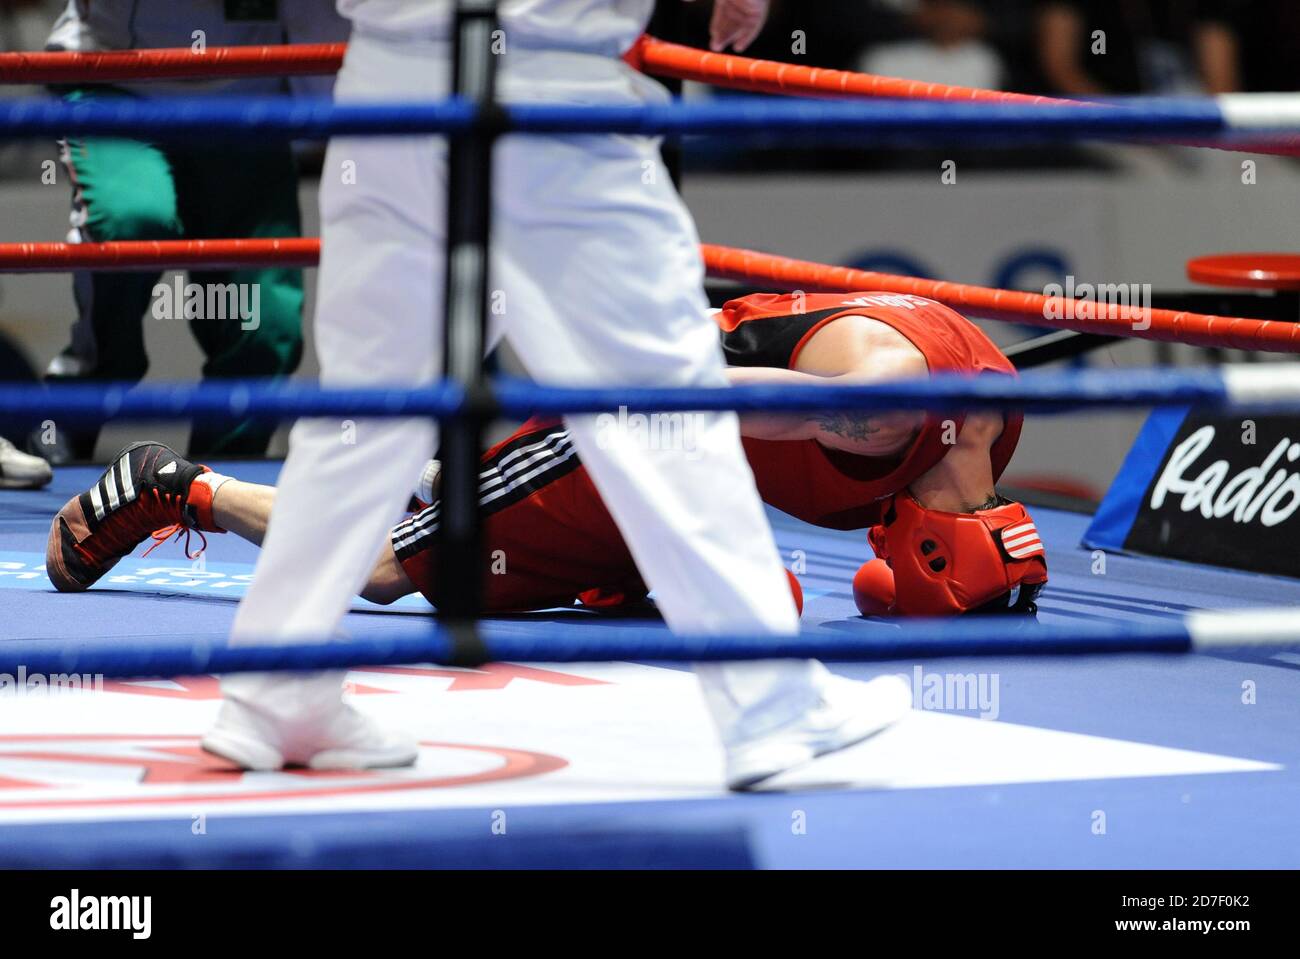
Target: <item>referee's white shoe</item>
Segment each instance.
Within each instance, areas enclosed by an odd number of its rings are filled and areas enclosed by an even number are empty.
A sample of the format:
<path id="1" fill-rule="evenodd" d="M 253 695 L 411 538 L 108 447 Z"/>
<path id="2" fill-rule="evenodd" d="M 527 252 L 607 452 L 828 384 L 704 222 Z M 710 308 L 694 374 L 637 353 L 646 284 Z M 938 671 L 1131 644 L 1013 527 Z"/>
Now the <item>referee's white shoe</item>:
<path id="1" fill-rule="evenodd" d="M 778 774 L 797 768 L 817 758 L 852 746 L 890 727 L 908 715 L 912 706 L 912 689 L 901 676 L 887 675 L 864 682 L 831 675 L 826 681 L 820 703 L 795 721 L 759 737 L 732 744 L 726 750 L 726 777 L 728 788 L 734 791 L 749 791 L 763 787 Z"/>
<path id="2" fill-rule="evenodd" d="M 228 698 L 223 701 L 217 721 L 200 742 L 204 750 L 252 771 L 274 771 L 291 765 L 321 770 L 341 770 L 397 767 L 411 765 L 418 759 L 419 745 L 405 734 L 383 728 L 350 705 L 341 703 L 323 716 L 314 716 L 288 726 L 272 720 L 253 705 Z"/>

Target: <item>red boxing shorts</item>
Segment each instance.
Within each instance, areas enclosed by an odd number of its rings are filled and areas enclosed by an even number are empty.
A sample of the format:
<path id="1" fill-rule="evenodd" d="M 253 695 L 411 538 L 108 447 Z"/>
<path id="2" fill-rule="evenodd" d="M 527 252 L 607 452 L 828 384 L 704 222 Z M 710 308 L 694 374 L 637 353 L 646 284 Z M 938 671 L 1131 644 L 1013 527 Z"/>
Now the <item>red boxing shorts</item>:
<path id="1" fill-rule="evenodd" d="M 533 419 L 484 455 L 479 488 L 484 524 L 485 612 L 521 611 L 570 606 L 580 598 L 585 605 L 608 606 L 645 599 L 647 589 L 617 527 L 577 455 L 566 429 L 558 419 Z M 434 547 L 441 504 L 435 503 L 398 524 L 390 534 L 394 550 L 412 584 L 436 607 L 441 605 Z"/>

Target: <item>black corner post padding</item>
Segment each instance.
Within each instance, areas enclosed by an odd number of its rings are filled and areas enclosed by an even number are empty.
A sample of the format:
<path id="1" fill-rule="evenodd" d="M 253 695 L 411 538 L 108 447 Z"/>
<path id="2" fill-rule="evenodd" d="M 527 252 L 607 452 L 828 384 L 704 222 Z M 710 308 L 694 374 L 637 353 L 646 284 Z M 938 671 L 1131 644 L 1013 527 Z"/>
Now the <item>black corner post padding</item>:
<path id="1" fill-rule="evenodd" d="M 443 376 L 462 385 L 469 400 L 462 416 L 443 421 L 441 432 L 442 485 L 437 570 L 445 600 L 438 613 L 453 622 L 461 644 L 473 650 L 474 642 L 464 631 L 483 611 L 484 548 L 479 507 L 478 476 L 485 431 L 495 412 L 484 364 L 489 290 L 489 251 L 492 202 L 492 151 L 503 120 L 495 99 L 498 28 L 496 0 L 456 0 L 453 24 L 453 94 L 476 104 L 477 120 L 467 130 L 449 136 L 445 289 L 443 337 Z"/>
<path id="2" fill-rule="evenodd" d="M 469 619 L 457 618 L 446 622 L 446 636 L 450 645 L 450 651 L 447 662 L 449 666 L 465 668 L 479 667 L 491 661 L 491 656 L 487 647 L 478 630 L 477 622 Z"/>

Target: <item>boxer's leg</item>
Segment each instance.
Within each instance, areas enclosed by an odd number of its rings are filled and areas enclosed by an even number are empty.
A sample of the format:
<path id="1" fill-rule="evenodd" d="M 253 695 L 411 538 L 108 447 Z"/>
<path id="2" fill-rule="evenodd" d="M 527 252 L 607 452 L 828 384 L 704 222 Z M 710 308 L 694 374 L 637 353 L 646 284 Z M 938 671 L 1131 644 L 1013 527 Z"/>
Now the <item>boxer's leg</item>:
<path id="1" fill-rule="evenodd" d="M 268 525 L 276 495 L 276 487 L 240 481 L 232 478 L 222 483 L 213 496 L 212 507 L 213 518 L 218 526 L 255 545 L 261 546 Z"/>
<path id="2" fill-rule="evenodd" d="M 571 604 L 578 594 L 594 588 L 639 599 L 645 592 L 636 569 L 593 485 L 582 471 L 560 422 L 533 420 L 484 455 L 481 495 L 484 504 L 486 557 L 483 574 L 489 587 L 486 598 L 489 609 L 518 610 Z M 359 595 L 378 604 L 388 604 L 414 592 L 422 592 L 434 603 L 438 590 L 433 560 L 438 503 L 435 495 L 425 496 L 431 505 L 395 525 Z M 210 507 L 215 525 L 256 545 L 262 544 L 276 498 L 276 487 L 222 477 Z"/>
<path id="3" fill-rule="evenodd" d="M 418 587 L 407 574 L 402 564 L 398 559 L 390 543 L 385 543 L 366 583 L 360 593 L 362 598 L 381 605 L 388 605 L 408 595 L 419 592 Z"/>

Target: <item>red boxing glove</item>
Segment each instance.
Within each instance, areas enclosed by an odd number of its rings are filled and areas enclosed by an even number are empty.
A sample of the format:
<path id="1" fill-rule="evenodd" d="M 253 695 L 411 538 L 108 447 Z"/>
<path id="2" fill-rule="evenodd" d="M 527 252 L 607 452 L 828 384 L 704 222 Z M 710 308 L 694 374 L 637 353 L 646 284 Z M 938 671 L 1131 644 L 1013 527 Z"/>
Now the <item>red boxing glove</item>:
<path id="1" fill-rule="evenodd" d="M 804 602 L 802 589 L 799 581 L 795 575 L 787 568 L 786 571 L 792 595 L 799 615 L 802 616 Z"/>
<path id="2" fill-rule="evenodd" d="M 853 579 L 853 592 L 855 602 L 860 613 L 864 616 L 889 616 L 896 597 L 894 573 L 883 559 L 872 559 L 860 567 Z"/>

